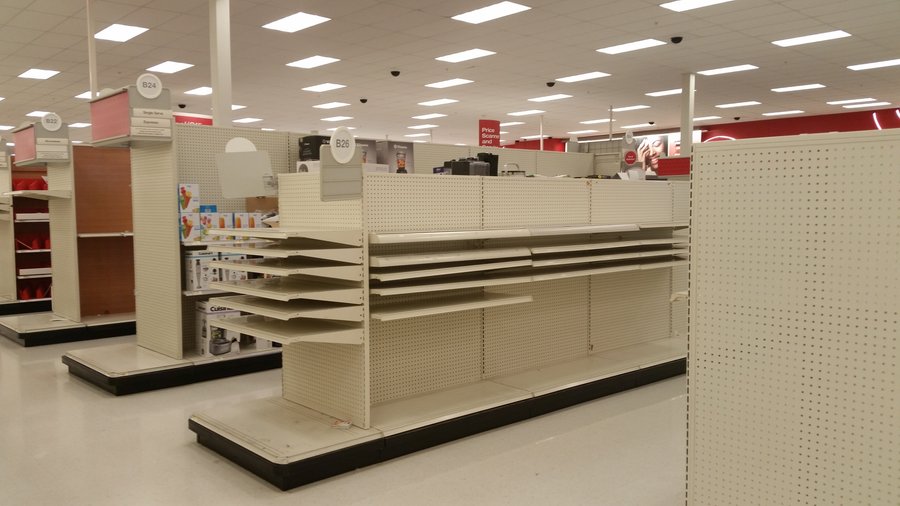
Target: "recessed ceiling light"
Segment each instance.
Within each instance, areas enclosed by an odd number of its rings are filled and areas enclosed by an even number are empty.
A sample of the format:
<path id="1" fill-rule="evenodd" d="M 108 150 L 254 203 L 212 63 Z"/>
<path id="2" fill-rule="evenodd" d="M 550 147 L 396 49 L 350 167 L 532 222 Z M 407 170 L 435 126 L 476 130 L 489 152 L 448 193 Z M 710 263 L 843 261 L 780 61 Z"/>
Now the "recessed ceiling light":
<path id="1" fill-rule="evenodd" d="M 762 113 L 762 116 L 780 116 L 785 115 L 800 114 L 805 112 L 801 110 L 789 110 L 787 111 L 781 111 L 765 113 Z"/>
<path id="2" fill-rule="evenodd" d="M 149 30 L 148 28 L 117 24 L 113 24 L 97 33 L 93 36 L 97 39 L 119 42 L 125 42 Z"/>
<path id="3" fill-rule="evenodd" d="M 524 116 L 528 115 L 541 114 L 545 112 L 546 111 L 540 110 L 523 110 L 525 111 L 520 111 L 508 113 L 507 115 L 512 116 Z"/>
<path id="4" fill-rule="evenodd" d="M 612 111 L 615 112 L 622 112 L 635 110 L 639 110 L 643 109 L 650 108 L 650 106 L 644 105 L 636 105 L 632 106 L 629 106 L 613 108 Z"/>
<path id="5" fill-rule="evenodd" d="M 48 79 L 60 73 L 59 71 L 51 70 L 46 70 L 42 69 L 32 68 L 17 76 L 21 78 L 36 79 L 44 80 Z"/>
<path id="6" fill-rule="evenodd" d="M 758 67 L 753 65 L 747 64 L 740 65 L 700 71 L 698 73 L 702 75 L 709 76 L 724 74 L 729 73 L 744 71 L 758 69 Z"/>
<path id="7" fill-rule="evenodd" d="M 340 59 L 324 56 L 317 55 L 309 57 L 303 59 L 288 63 L 285 65 L 298 68 L 309 69 L 340 61 Z"/>
<path id="8" fill-rule="evenodd" d="M 91 123 L 80 122 L 76 122 L 76 123 L 69 124 L 70 129 L 71 128 L 85 128 L 91 126 Z"/>
<path id="9" fill-rule="evenodd" d="M 500 131 L 499 134 L 504 135 L 510 133 L 507 131 Z"/>
<path id="10" fill-rule="evenodd" d="M 416 133 L 414 134 L 406 134 L 405 137 L 415 138 L 416 137 L 424 137 L 432 135 L 429 133 Z"/>
<path id="11" fill-rule="evenodd" d="M 74 141 L 70 141 L 74 144 L 80 144 L 84 142 L 80 140 L 72 140 Z"/>
<path id="12" fill-rule="evenodd" d="M 449 104 L 458 102 L 460 101 L 453 99 L 444 98 L 418 103 L 418 105 L 433 107 L 432 106 L 448 105 Z"/>
<path id="13" fill-rule="evenodd" d="M 623 53 L 667 44 L 662 41 L 654 39 L 645 39 L 639 41 L 598 49 L 596 51 L 611 55 Z"/>
<path id="14" fill-rule="evenodd" d="M 852 35 L 842 30 L 837 30 L 804 36 L 774 41 L 771 43 L 783 47 L 787 47 L 824 41 L 847 37 Z"/>
<path id="15" fill-rule="evenodd" d="M 460 14 L 452 17 L 452 19 L 473 24 L 478 24 L 525 11 L 530 10 L 531 7 L 507 1 L 504 1 L 499 3 L 491 5 Z"/>
<path id="16" fill-rule="evenodd" d="M 412 119 L 425 120 L 434 119 L 448 116 L 446 114 L 436 113 L 432 113 L 430 114 L 426 114 L 417 116 L 413 116 Z"/>
<path id="17" fill-rule="evenodd" d="M 425 143 L 428 141 L 416 139 L 414 140 L 410 141 L 412 142 L 417 143 Z"/>
<path id="18" fill-rule="evenodd" d="M 258 118 L 257 118 L 248 117 L 244 118 L 232 120 L 234 123 L 243 123 L 241 124 L 252 123 L 262 121 L 262 119 Z"/>
<path id="19" fill-rule="evenodd" d="M 470 83 L 474 82 L 472 80 L 457 78 L 428 84 L 424 86 L 434 88 L 446 88 Z"/>
<path id="20" fill-rule="evenodd" d="M 846 68 L 856 71 L 862 70 L 866 70 L 900 65 L 900 59 L 895 59 L 893 60 L 889 60 L 855 65 L 851 65 Z"/>
<path id="21" fill-rule="evenodd" d="M 799 85 L 786 87 L 774 88 L 770 91 L 781 93 L 786 92 L 800 91 L 814 89 L 825 88 L 825 86 L 817 83 L 813 84 Z"/>
<path id="22" fill-rule="evenodd" d="M 454 63 L 460 62 L 496 54 L 495 52 L 476 48 L 435 58 L 436 60 Z"/>
<path id="23" fill-rule="evenodd" d="M 0 97 L 0 101 L 5 100 L 5 97 Z"/>
<path id="24" fill-rule="evenodd" d="M 858 99 L 853 99 L 834 101 L 830 101 L 826 103 L 829 105 L 841 105 L 861 103 L 868 102 L 874 102 L 877 100 L 873 98 L 862 98 Z"/>
<path id="25" fill-rule="evenodd" d="M 733 0 L 677 0 L 658 5 L 663 8 L 677 12 L 682 12 L 732 1 Z"/>
<path id="26" fill-rule="evenodd" d="M 564 77 L 555 79 L 561 82 L 570 83 L 593 79 L 605 77 L 610 76 L 610 74 L 597 71 L 587 73 Z"/>
<path id="27" fill-rule="evenodd" d="M 345 116 L 333 116 L 335 117 L 322 118 L 321 121 L 335 122 L 339 121 L 343 121 L 353 119 L 353 117 Z"/>
<path id="28" fill-rule="evenodd" d="M 194 65 L 186 63 L 177 62 L 173 61 L 166 61 L 151 67 L 150 67 L 145 70 L 152 72 L 158 72 L 168 74 L 172 74 L 193 67 Z"/>
<path id="29" fill-rule="evenodd" d="M 329 21 L 329 18 L 302 12 L 298 12 L 291 15 L 263 25 L 264 28 L 290 33 L 294 33 L 301 30 Z"/>
<path id="30" fill-rule="evenodd" d="M 592 124 L 609 123 L 611 119 L 605 118 L 601 119 L 589 120 L 578 122 L 581 124 L 583 124 L 587 125 Z M 613 120 L 611 121 L 615 121 L 617 120 Z"/>
<path id="31" fill-rule="evenodd" d="M 757 101 L 745 101 L 743 102 L 729 103 L 717 105 L 714 107 L 721 108 L 733 108 L 749 106 L 757 105 L 761 105 L 761 103 Z"/>
<path id="32" fill-rule="evenodd" d="M 339 102 L 331 102 L 312 106 L 315 108 L 324 109 L 330 109 L 348 106 L 350 105 L 349 103 Z"/>
<path id="33" fill-rule="evenodd" d="M 499 126 L 504 127 L 511 126 L 524 125 L 525 123 L 526 122 L 517 121 L 514 121 L 510 122 L 503 122 L 499 124 Z"/>
<path id="34" fill-rule="evenodd" d="M 248 106 L 232 104 L 231 109 L 233 111 L 243 109 L 247 107 Z"/>
<path id="35" fill-rule="evenodd" d="M 592 133 L 596 133 L 599 131 L 591 129 L 586 129 L 588 130 L 579 130 L 567 132 L 567 134 L 574 135 L 587 134 Z"/>
<path id="36" fill-rule="evenodd" d="M 407 127 L 407 128 L 412 129 L 426 129 L 435 128 L 439 127 L 439 125 L 431 124 L 424 124 L 420 125 L 416 125 Z"/>
<path id="37" fill-rule="evenodd" d="M 889 102 L 884 101 L 880 102 L 863 103 L 850 105 L 845 105 L 842 107 L 849 109 L 863 108 L 870 107 L 874 107 L 887 106 L 892 104 Z"/>
<path id="38" fill-rule="evenodd" d="M 6 146 L 13 147 L 16 145 L 12 142 L 8 142 L 7 141 Z"/>
<path id="39" fill-rule="evenodd" d="M 623 138 L 619 137 L 612 137 L 614 138 L 592 139 L 586 140 L 582 140 L 576 141 L 580 144 L 581 143 L 586 143 L 605 142 L 621 140 Z"/>
<path id="40" fill-rule="evenodd" d="M 624 129 L 629 129 L 644 128 L 652 126 L 652 124 L 650 123 L 640 123 L 642 124 L 627 125 L 620 127 Z"/>
<path id="41" fill-rule="evenodd" d="M 702 121 L 720 119 L 722 118 L 718 116 L 702 116 L 704 117 L 699 117 L 693 118 L 693 121 L 697 122 L 698 121 Z"/>
<path id="42" fill-rule="evenodd" d="M 345 128 L 348 130 L 356 130 L 357 128 L 358 127 L 346 126 L 344 127 L 335 127 L 329 128 L 326 130 L 331 131 L 335 131 L 339 128 Z"/>
<path id="43" fill-rule="evenodd" d="M 324 92 L 342 88 L 346 87 L 346 85 L 331 83 L 322 83 L 322 84 L 301 88 L 305 91 L 318 92 Z"/>
<path id="44" fill-rule="evenodd" d="M 211 95 L 213 91 L 211 87 L 200 87 L 184 92 L 185 94 L 203 96 L 207 95 Z"/>
<path id="45" fill-rule="evenodd" d="M 90 91 L 86 91 L 76 96 L 73 98 L 84 99 L 89 99 L 93 98 Z"/>
<path id="46" fill-rule="evenodd" d="M 572 98 L 572 95 L 564 94 L 555 94 L 551 95 L 533 98 L 528 99 L 528 101 L 537 102 L 543 102 L 559 100 L 568 98 Z"/>
<path id="47" fill-rule="evenodd" d="M 466 144 L 462 143 L 456 143 L 453 145 L 458 146 L 466 146 Z"/>
<path id="48" fill-rule="evenodd" d="M 12 130 L 14 127 L 15 126 L 7 125 L 0 125 L 0 131 L 5 131 Z"/>
<path id="49" fill-rule="evenodd" d="M 535 134 L 537 135 L 532 135 L 522 136 L 521 139 L 530 140 L 532 139 L 547 138 L 549 137 L 549 135 L 545 135 Z"/>
<path id="50" fill-rule="evenodd" d="M 262 128 L 259 130 L 264 131 L 275 131 L 275 129 L 273 128 Z"/>
<path id="51" fill-rule="evenodd" d="M 658 97 L 674 95 L 681 94 L 682 92 L 682 87 L 677 89 L 673 89 L 653 92 L 645 93 L 646 96 L 654 97 Z"/>
<path id="52" fill-rule="evenodd" d="M 44 111 L 36 110 L 26 114 L 26 116 L 30 117 L 41 118 L 46 115 L 51 113 Z"/>

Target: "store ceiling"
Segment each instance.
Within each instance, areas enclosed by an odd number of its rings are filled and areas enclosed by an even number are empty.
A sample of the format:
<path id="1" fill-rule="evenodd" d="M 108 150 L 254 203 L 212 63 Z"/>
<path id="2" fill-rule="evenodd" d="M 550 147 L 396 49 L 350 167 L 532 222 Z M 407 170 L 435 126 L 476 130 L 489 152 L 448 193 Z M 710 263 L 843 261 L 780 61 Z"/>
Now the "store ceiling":
<path id="1" fill-rule="evenodd" d="M 475 144 L 478 118 L 527 123 L 503 128 L 506 141 L 539 133 L 539 116 L 511 117 L 506 113 L 530 109 L 544 109 L 544 132 L 555 137 L 570 137 L 567 132 L 592 129 L 608 132 L 608 125 L 582 125 L 581 121 L 606 118 L 608 106 L 649 105 L 647 109 L 615 113 L 615 128 L 654 121 L 649 130 L 679 126 L 681 96 L 649 97 L 645 93 L 681 87 L 682 73 L 749 63 L 760 69 L 717 76 L 697 76 L 696 116 L 723 116 L 710 123 L 763 119 L 762 113 L 798 109 L 806 115 L 847 112 L 825 101 L 872 97 L 896 105 L 900 100 L 900 66 L 854 72 L 846 66 L 900 58 L 900 0 L 738 0 L 677 14 L 657 6 L 663 0 L 518 0 L 532 10 L 477 25 L 451 20 L 452 16 L 490 4 L 494 0 L 352 0 L 231 0 L 232 31 L 233 103 L 248 106 L 233 113 L 233 119 L 252 117 L 264 119 L 248 126 L 305 132 L 350 125 L 360 137 L 411 140 L 409 126 L 434 123 L 433 142 Z M 0 125 L 19 125 L 31 110 L 57 111 L 68 123 L 90 122 L 87 101 L 73 97 L 89 89 L 85 6 L 82 0 L 0 0 L 0 97 Z M 147 68 L 167 60 L 195 64 L 192 68 L 160 78 L 172 92 L 173 104 L 186 103 L 185 112 L 210 114 L 210 98 L 183 94 L 191 88 L 210 85 L 208 0 L 95 0 L 94 14 L 97 31 L 113 23 L 146 27 L 150 30 L 124 43 L 97 40 L 100 88 L 117 88 L 131 83 Z M 331 21 L 291 34 L 265 29 L 260 26 L 299 11 L 329 17 Z M 599 54 L 596 49 L 652 37 L 667 42 L 677 34 L 684 42 L 615 55 Z M 849 31 L 852 37 L 787 48 L 775 46 L 771 41 L 833 30 Z M 459 63 L 437 62 L 436 57 L 476 47 L 496 51 L 495 55 Z M 285 64 L 315 55 L 331 56 L 342 61 L 309 70 L 289 67 Z M 594 71 L 609 73 L 610 77 L 546 87 L 549 80 Z M 53 69 L 61 73 L 43 82 L 16 77 L 29 68 Z M 423 85 L 453 78 L 469 79 L 475 83 L 439 90 Z M 825 88 L 785 93 L 771 92 L 774 87 L 821 83 Z M 347 87 L 322 94 L 300 89 L 325 82 L 340 83 Z M 535 104 L 526 99 L 559 93 L 570 94 L 573 98 Z M 423 107 L 416 103 L 446 97 L 460 102 L 438 107 Z M 763 105 L 721 110 L 714 105 L 754 100 Z M 311 106 L 334 100 L 352 105 L 324 111 Z M 419 121 L 410 117 L 435 112 L 448 115 L 434 120 Z M 320 120 L 336 114 L 354 118 L 337 124 Z M 88 128 L 73 131 L 73 138 L 88 139 Z"/>

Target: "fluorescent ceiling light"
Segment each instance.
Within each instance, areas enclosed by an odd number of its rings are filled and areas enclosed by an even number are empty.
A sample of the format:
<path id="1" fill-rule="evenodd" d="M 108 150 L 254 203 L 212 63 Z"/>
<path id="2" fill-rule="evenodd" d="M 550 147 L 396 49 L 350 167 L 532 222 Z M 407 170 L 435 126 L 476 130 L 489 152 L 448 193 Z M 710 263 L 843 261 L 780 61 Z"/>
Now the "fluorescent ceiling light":
<path id="1" fill-rule="evenodd" d="M 800 114 L 805 112 L 801 110 L 789 110 L 787 111 L 780 111 L 776 112 L 762 113 L 762 116 L 780 116 L 785 115 Z"/>
<path id="2" fill-rule="evenodd" d="M 76 96 L 73 98 L 84 99 L 91 99 L 92 97 L 91 93 L 90 91 L 86 91 Z"/>
<path id="3" fill-rule="evenodd" d="M 564 94 L 555 94 L 551 95 L 533 98 L 528 99 L 528 101 L 537 102 L 543 102 L 552 101 L 569 98 L 572 98 L 572 95 Z"/>
<path id="4" fill-rule="evenodd" d="M 285 65 L 298 68 L 309 69 L 340 61 L 340 59 L 318 55 L 308 57 L 303 59 L 288 63 Z"/>
<path id="5" fill-rule="evenodd" d="M 704 117 L 699 117 L 693 118 L 693 122 L 710 120 L 721 119 L 721 117 L 717 116 L 702 116 Z"/>
<path id="6" fill-rule="evenodd" d="M 350 105 L 349 103 L 339 102 L 331 102 L 312 106 L 315 108 L 324 109 L 330 109 L 348 106 Z"/>
<path id="7" fill-rule="evenodd" d="M 173 61 L 166 61 L 151 67 L 150 67 L 145 70 L 152 72 L 158 72 L 167 74 L 171 74 L 193 67 L 194 65 L 186 63 L 177 62 Z"/>
<path id="8" fill-rule="evenodd" d="M 446 88 L 471 83 L 474 81 L 466 79 L 458 78 L 447 80 L 444 81 L 427 84 L 424 86 L 434 88 Z"/>
<path id="9" fill-rule="evenodd" d="M 12 142 L 8 142 L 7 141 L 6 146 L 13 147 L 16 145 Z"/>
<path id="10" fill-rule="evenodd" d="M 520 111 L 509 113 L 506 115 L 513 116 L 524 116 L 528 115 L 541 114 L 545 112 L 546 111 L 540 110 L 523 110 L 525 111 Z"/>
<path id="11" fill-rule="evenodd" d="M 829 105 L 841 105 L 861 103 L 868 102 L 873 102 L 877 100 L 873 98 L 862 98 L 860 99 L 853 99 L 834 101 L 830 101 L 826 103 Z"/>
<path id="12" fill-rule="evenodd" d="M 262 119 L 258 118 L 257 118 L 248 117 L 244 118 L 232 120 L 234 123 L 243 123 L 241 124 L 252 123 L 262 121 Z"/>
<path id="13" fill-rule="evenodd" d="M 232 104 L 231 109 L 233 111 L 243 109 L 247 107 L 248 106 Z"/>
<path id="14" fill-rule="evenodd" d="M 0 97 L 0 101 L 5 100 L 5 97 Z"/>
<path id="15" fill-rule="evenodd" d="M 203 96 L 207 95 L 211 95 L 213 91 L 211 87 L 199 87 L 194 89 L 186 91 L 185 94 Z"/>
<path id="16" fill-rule="evenodd" d="M 329 21 L 329 18 L 302 12 L 298 12 L 294 14 L 263 25 L 264 28 L 290 33 L 294 33 L 301 30 Z"/>
<path id="17" fill-rule="evenodd" d="M 580 130 L 567 132 L 567 134 L 573 135 L 586 134 L 592 133 L 596 133 L 599 131 L 591 129 L 586 129 L 588 130 Z"/>
<path id="18" fill-rule="evenodd" d="M 261 128 L 261 131 L 275 131 L 275 129 L 273 128 Z"/>
<path id="19" fill-rule="evenodd" d="M 817 84 L 813 84 L 799 85 L 786 87 L 774 88 L 770 91 L 781 93 L 786 92 L 800 91 L 813 89 L 825 88 L 825 85 L 820 84 L 816 83 Z"/>
<path id="20" fill-rule="evenodd" d="M 5 131 L 12 130 L 14 127 L 15 126 L 7 125 L 0 125 L 0 131 Z"/>
<path id="21" fill-rule="evenodd" d="M 510 132 L 504 131 L 500 131 L 499 134 L 502 135 L 508 134 Z"/>
<path id="22" fill-rule="evenodd" d="M 521 125 L 525 124 L 525 122 L 517 121 L 513 121 L 511 122 L 503 122 L 498 125 L 502 127 Z"/>
<path id="23" fill-rule="evenodd" d="M 93 36 L 97 39 L 119 42 L 125 42 L 149 30 L 143 27 L 115 24 L 113 24 L 97 33 Z"/>
<path id="24" fill-rule="evenodd" d="M 644 128 L 652 126 L 652 124 L 648 123 L 640 123 L 642 124 L 638 124 L 622 126 L 621 128 L 625 129 L 629 129 Z"/>
<path id="25" fill-rule="evenodd" d="M 462 143 L 456 143 L 453 145 L 458 146 L 466 146 L 466 144 Z"/>
<path id="26" fill-rule="evenodd" d="M 448 116 L 446 114 L 436 113 L 432 113 L 430 114 L 426 114 L 417 116 L 413 116 L 412 119 L 425 120 L 434 119 Z"/>
<path id="27" fill-rule="evenodd" d="M 761 103 L 757 101 L 747 101 L 743 102 L 729 103 L 717 105 L 714 107 L 721 108 L 733 108 L 749 106 L 757 105 L 761 105 Z"/>
<path id="28" fill-rule="evenodd" d="M 72 140 L 74 141 L 70 141 L 74 144 L 80 144 L 84 142 L 80 140 Z"/>
<path id="29" fill-rule="evenodd" d="M 431 124 L 424 124 L 420 125 L 416 125 L 407 127 L 407 128 L 412 129 L 424 129 L 435 128 L 439 127 L 439 125 Z"/>
<path id="30" fill-rule="evenodd" d="M 26 114 L 26 116 L 30 117 L 41 118 L 46 115 L 50 113 L 46 111 L 44 111 L 36 110 Z"/>
<path id="31" fill-rule="evenodd" d="M 673 89 L 653 92 L 645 93 L 646 96 L 654 97 L 658 97 L 674 95 L 681 94 L 682 92 L 682 87 L 677 89 Z"/>
<path id="32" fill-rule="evenodd" d="M 405 137 L 415 138 L 416 137 L 424 137 L 432 135 L 429 133 L 416 133 L 414 134 L 406 134 Z"/>
<path id="33" fill-rule="evenodd" d="M 335 117 L 322 118 L 321 121 L 335 122 L 339 121 L 343 121 L 353 119 L 353 117 L 345 116 L 333 116 Z"/>
<path id="34" fill-rule="evenodd" d="M 842 30 L 837 30 L 804 36 L 774 41 L 771 43 L 783 47 L 787 47 L 824 41 L 847 37 L 852 35 Z"/>
<path id="35" fill-rule="evenodd" d="M 538 139 L 542 137 L 544 138 L 548 138 L 550 136 L 548 135 L 543 135 L 537 134 L 539 135 L 534 135 L 522 136 L 521 139 L 529 140 L 534 139 Z"/>
<path id="36" fill-rule="evenodd" d="M 472 24 L 478 24 L 496 19 L 529 10 L 531 7 L 507 1 L 502 2 L 460 14 L 452 17 L 452 19 Z"/>
<path id="37" fill-rule="evenodd" d="M 635 110 L 639 110 L 643 109 L 650 108 L 650 106 L 644 105 L 636 105 L 632 106 L 628 106 L 615 108 L 612 109 L 613 112 L 622 112 Z"/>
<path id="38" fill-rule="evenodd" d="M 436 60 L 454 63 L 460 62 L 496 54 L 495 52 L 476 48 L 435 58 Z"/>
<path id="39" fill-rule="evenodd" d="M 75 123 L 69 124 L 70 129 L 71 128 L 83 128 L 91 126 L 91 123 L 77 122 Z"/>
<path id="40" fill-rule="evenodd" d="M 555 79 L 561 82 L 570 83 L 593 79 L 605 77 L 610 76 L 610 74 L 597 71 L 587 73 L 564 77 Z"/>
<path id="41" fill-rule="evenodd" d="M 662 41 L 654 39 L 645 39 L 639 41 L 598 49 L 596 51 L 611 55 L 623 53 L 667 44 Z"/>
<path id="42" fill-rule="evenodd" d="M 318 92 L 324 92 L 342 88 L 346 87 L 346 85 L 331 83 L 322 83 L 322 84 L 301 88 L 305 91 Z"/>
<path id="43" fill-rule="evenodd" d="M 348 130 L 356 130 L 357 128 L 358 127 L 346 126 L 344 127 L 335 127 L 329 128 L 326 130 L 331 131 L 335 131 L 339 128 L 345 128 Z"/>
<path id="44" fill-rule="evenodd" d="M 413 140 L 410 142 L 420 143 L 424 143 L 428 142 L 424 140 L 420 140 L 416 139 L 417 140 Z"/>
<path id="45" fill-rule="evenodd" d="M 46 70 L 42 69 L 32 68 L 17 76 L 21 78 L 36 79 L 44 80 L 48 79 L 58 74 L 60 71 L 50 70 Z"/>
<path id="46" fill-rule="evenodd" d="M 612 137 L 614 138 L 592 139 L 586 140 L 582 140 L 576 141 L 579 143 L 586 143 L 605 142 L 621 140 L 623 138 L 619 137 Z"/>
<path id="47" fill-rule="evenodd" d="M 677 12 L 682 12 L 732 1 L 733 0 L 678 0 L 674 1 L 668 2 L 659 5 L 660 7 Z"/>
<path id="48" fill-rule="evenodd" d="M 581 124 L 589 125 L 592 124 L 609 123 L 611 119 L 606 118 L 602 119 L 589 120 L 578 122 Z M 613 120 L 611 121 L 615 121 L 617 120 Z"/>
<path id="49" fill-rule="evenodd" d="M 895 66 L 900 65 L 900 59 L 893 59 L 895 60 L 890 60 L 868 63 L 864 64 L 852 65 L 847 67 L 848 69 L 856 71 L 862 70 L 866 70 L 891 66 Z"/>
<path id="50" fill-rule="evenodd" d="M 758 69 L 758 67 L 753 65 L 747 64 L 713 69 L 701 71 L 697 72 L 702 75 L 709 76 L 751 70 Z"/>
<path id="51" fill-rule="evenodd" d="M 460 101 L 453 99 L 444 98 L 418 103 L 418 105 L 433 107 L 432 106 L 448 105 L 449 104 L 458 102 Z"/>
<path id="52" fill-rule="evenodd" d="M 842 107 L 849 109 L 872 107 L 886 106 L 891 105 L 891 102 L 877 102 L 865 103 L 849 105 L 845 105 Z"/>

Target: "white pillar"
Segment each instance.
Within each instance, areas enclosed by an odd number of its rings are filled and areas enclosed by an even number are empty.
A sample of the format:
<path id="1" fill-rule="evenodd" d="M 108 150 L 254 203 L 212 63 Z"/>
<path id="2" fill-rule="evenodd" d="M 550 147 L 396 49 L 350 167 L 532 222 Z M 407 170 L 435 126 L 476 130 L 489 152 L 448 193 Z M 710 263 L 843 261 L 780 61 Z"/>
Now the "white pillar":
<path id="1" fill-rule="evenodd" d="M 210 46 L 211 86 L 213 90 L 212 101 L 213 123 L 218 126 L 226 127 L 231 126 L 231 114 L 232 92 L 230 37 L 230 0 L 209 0 Z"/>
<path id="2" fill-rule="evenodd" d="M 608 109 L 609 115 L 609 120 L 608 124 L 609 128 L 609 138 L 608 136 L 609 141 L 612 141 L 613 135 L 613 106 L 609 105 Z"/>
<path id="3" fill-rule="evenodd" d="M 543 125 L 543 115 L 541 115 L 540 118 L 540 126 L 539 139 L 540 139 L 539 143 L 539 147 L 540 151 L 544 151 L 544 146 Z"/>
<path id="4" fill-rule="evenodd" d="M 86 0 L 87 34 L 88 50 L 89 72 L 89 79 L 90 95 L 92 99 L 98 96 L 99 89 L 97 69 L 97 65 L 96 46 L 94 36 L 94 24 L 92 8 L 93 8 L 93 0 Z"/>
<path id="5" fill-rule="evenodd" d="M 681 129 L 680 152 L 682 156 L 691 156 L 692 150 L 692 142 L 693 122 L 695 99 L 695 73 L 683 74 L 682 85 Z"/>

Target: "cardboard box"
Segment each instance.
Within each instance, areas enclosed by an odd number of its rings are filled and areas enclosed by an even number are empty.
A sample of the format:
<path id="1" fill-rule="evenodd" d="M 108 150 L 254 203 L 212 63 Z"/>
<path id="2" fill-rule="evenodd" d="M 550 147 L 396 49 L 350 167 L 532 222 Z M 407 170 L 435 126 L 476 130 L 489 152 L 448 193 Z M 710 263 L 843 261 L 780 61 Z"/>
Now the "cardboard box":
<path id="1" fill-rule="evenodd" d="M 191 291 L 205 290 L 210 288 L 211 283 L 219 281 L 219 269 L 213 268 L 209 265 L 213 260 L 218 260 L 219 256 L 218 253 L 203 251 L 189 251 L 184 254 L 185 268 L 184 272 L 185 278 L 185 289 Z"/>
<path id="2" fill-rule="evenodd" d="M 219 279 L 223 281 L 244 281 L 248 279 L 248 273 L 245 271 L 225 269 L 221 269 Z M 225 261 L 247 260 L 247 255 L 241 254 L 220 254 L 220 260 Z"/>
<path id="3" fill-rule="evenodd" d="M 202 239 L 203 226 L 201 220 L 201 215 L 198 213 L 180 214 L 179 223 L 180 238 L 183 243 L 197 242 Z"/>
<path id="4" fill-rule="evenodd" d="M 200 212 L 200 184 L 179 183 L 178 188 L 178 192 L 179 212 L 183 214 L 198 213 Z"/>
<path id="5" fill-rule="evenodd" d="M 239 353 L 241 337 L 239 333 L 215 327 L 215 320 L 223 318 L 240 316 L 240 311 L 213 304 L 209 301 L 201 301 L 196 303 L 196 336 L 197 350 L 202 357 L 222 356 Z"/>
<path id="6" fill-rule="evenodd" d="M 238 229 L 245 228 L 250 228 L 250 217 L 249 213 L 243 212 L 239 213 L 233 213 L 233 220 L 234 228 Z"/>
<path id="7" fill-rule="evenodd" d="M 258 212 L 265 213 L 274 211 L 277 212 L 278 208 L 278 197 L 252 197 L 245 200 L 245 207 L 248 212 Z"/>

